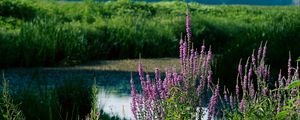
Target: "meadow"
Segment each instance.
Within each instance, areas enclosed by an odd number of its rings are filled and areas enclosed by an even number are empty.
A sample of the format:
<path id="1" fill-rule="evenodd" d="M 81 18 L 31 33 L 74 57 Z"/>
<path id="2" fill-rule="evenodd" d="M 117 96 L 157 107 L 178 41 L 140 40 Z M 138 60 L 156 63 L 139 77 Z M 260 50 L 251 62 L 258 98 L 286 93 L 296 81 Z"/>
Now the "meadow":
<path id="1" fill-rule="evenodd" d="M 201 118 L 205 112 L 209 118 L 247 119 L 266 118 L 282 119 L 286 117 L 293 119 L 299 118 L 299 75 L 297 59 L 300 55 L 300 6 L 258 6 L 236 5 L 205 5 L 193 2 L 187 3 L 175 1 L 171 2 L 137 2 L 126 0 L 99 2 L 91 0 L 85 0 L 81 2 L 69 2 L 49 0 L 38 1 L 34 0 L 0 0 L 0 67 L 8 71 L 12 68 L 53 67 L 63 67 L 76 66 L 72 69 L 91 69 L 96 72 L 107 71 L 117 71 L 116 76 L 126 74 L 127 82 L 115 89 L 128 92 L 131 84 L 132 112 L 136 119 L 182 119 Z M 95 103 L 97 84 L 93 82 L 95 76 L 89 76 L 84 79 L 79 77 L 74 80 L 60 81 L 60 84 L 52 86 L 43 79 L 34 79 L 40 74 L 32 74 L 31 80 L 25 88 L 13 86 L 10 91 L 5 75 L 3 79 L 1 104 L 0 119 L 8 119 L 12 118 L 21 119 L 82 119 L 89 115 L 90 119 L 121 119 L 115 116 L 110 116 L 99 109 Z M 95 66 L 92 61 L 101 60 L 100 66 Z M 164 69 L 166 74 L 160 75 L 157 68 Z M 92 63 L 86 66 L 77 66 L 84 63 Z M 146 69 L 142 69 L 144 63 L 148 64 Z M 206 112 L 201 107 L 205 107 L 210 110 Z M 131 82 L 129 76 L 134 71 Z M 35 116 L 34 112 L 40 112 L 39 116 Z M 31 106 L 32 102 L 36 102 L 35 106 Z M 183 94 L 173 94 L 179 92 Z"/>

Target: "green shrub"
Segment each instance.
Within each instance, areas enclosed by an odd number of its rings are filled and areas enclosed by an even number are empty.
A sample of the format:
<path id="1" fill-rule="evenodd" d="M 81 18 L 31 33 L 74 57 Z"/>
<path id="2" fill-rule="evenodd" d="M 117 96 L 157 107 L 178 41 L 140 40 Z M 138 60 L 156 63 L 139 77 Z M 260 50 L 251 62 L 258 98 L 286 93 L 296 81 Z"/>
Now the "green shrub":
<path id="1" fill-rule="evenodd" d="M 13 17 L 26 20 L 32 20 L 37 14 L 38 9 L 34 7 L 34 4 L 28 0 L 1 0 L 0 3 L 0 16 L 9 17 Z"/>
<path id="2" fill-rule="evenodd" d="M 8 80 L 7 81 L 4 77 L 4 72 L 3 74 L 2 84 L 1 88 L 3 89 L 0 89 L 2 94 L 1 93 L 0 104 L 0 119 L 3 120 L 25 120 L 25 119 L 21 110 L 19 110 L 19 105 L 16 105 L 10 94 L 10 92 Z"/>

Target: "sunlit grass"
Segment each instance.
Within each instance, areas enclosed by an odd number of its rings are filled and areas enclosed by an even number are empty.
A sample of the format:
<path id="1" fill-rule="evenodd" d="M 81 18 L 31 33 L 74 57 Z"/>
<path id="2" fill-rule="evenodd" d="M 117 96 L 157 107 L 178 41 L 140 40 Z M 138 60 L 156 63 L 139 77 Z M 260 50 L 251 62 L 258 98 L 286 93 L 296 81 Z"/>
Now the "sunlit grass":
<path id="1" fill-rule="evenodd" d="M 175 67 L 179 69 L 180 62 L 178 58 L 157 58 L 155 59 L 135 59 L 115 60 L 103 60 L 92 62 L 87 63 L 85 64 L 79 65 L 72 67 L 66 67 L 48 68 L 44 68 L 42 69 L 49 70 L 69 70 L 67 69 L 74 70 L 91 70 L 110 71 L 119 71 L 136 72 L 138 71 L 137 67 L 140 60 L 142 62 L 144 66 L 145 72 L 152 72 L 156 69 L 155 68 L 165 69 L 167 67 Z"/>

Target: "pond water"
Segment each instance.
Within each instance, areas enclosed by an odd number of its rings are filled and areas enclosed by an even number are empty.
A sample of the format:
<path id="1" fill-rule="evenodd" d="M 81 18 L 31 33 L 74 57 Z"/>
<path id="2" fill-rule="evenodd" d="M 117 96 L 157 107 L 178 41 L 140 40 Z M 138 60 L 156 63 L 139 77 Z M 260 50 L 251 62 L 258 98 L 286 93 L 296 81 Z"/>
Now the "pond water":
<path id="1" fill-rule="evenodd" d="M 133 79 L 136 84 L 137 89 L 140 89 L 138 72 L 135 70 L 130 70 L 128 66 L 123 66 L 124 70 L 119 68 L 123 65 L 119 63 L 127 63 L 124 65 L 131 65 L 137 61 L 126 61 L 128 62 L 120 61 L 115 61 L 113 62 L 104 62 L 93 64 L 86 65 L 78 67 L 71 67 L 49 68 L 23 68 L 9 69 L 5 70 L 5 78 L 9 81 L 10 87 L 17 87 L 20 85 L 25 85 L 32 84 L 33 81 L 39 84 L 43 84 L 49 86 L 55 86 L 63 83 L 63 81 L 82 80 L 88 84 L 92 85 L 95 77 L 99 90 L 98 99 L 98 105 L 107 113 L 112 115 L 116 115 L 122 118 L 131 119 L 133 118 L 130 107 L 130 93 L 131 89 L 130 84 L 131 73 Z M 152 79 L 154 74 L 150 68 L 155 68 L 152 66 L 159 66 L 159 68 L 163 68 L 166 66 L 177 64 L 178 60 L 176 59 L 161 59 L 159 60 L 146 60 L 144 61 L 148 67 L 148 70 L 145 66 L 145 71 L 150 74 L 150 76 Z M 128 71 L 124 71 L 126 67 Z M 203 118 L 207 118 L 206 116 Z"/>
<path id="2" fill-rule="evenodd" d="M 116 115 L 122 118 L 131 119 L 133 119 L 133 114 L 131 113 L 130 104 L 130 100 L 131 98 L 129 94 L 123 93 L 124 94 L 120 93 L 105 92 L 105 89 L 101 89 L 98 95 L 98 104 L 105 112 L 110 114 L 112 115 Z"/>
<path id="3" fill-rule="evenodd" d="M 13 89 L 21 88 L 30 84 L 36 84 L 47 85 L 48 88 L 63 84 L 63 81 L 71 81 L 82 80 L 88 84 L 92 85 L 94 77 L 96 78 L 96 82 L 99 89 L 98 100 L 99 107 L 100 107 L 107 113 L 121 117 L 121 118 L 132 119 L 132 115 L 130 109 L 130 85 L 129 81 L 131 72 L 114 71 L 92 70 L 85 70 L 81 69 L 81 70 L 66 68 L 33 68 L 18 68 L 16 69 L 11 69 L 5 70 L 5 79 L 9 80 L 10 87 Z M 133 73 L 133 77 L 137 78 L 138 73 Z"/>
<path id="4" fill-rule="evenodd" d="M 133 119 L 134 118 L 132 112 L 131 114 L 130 103 L 131 98 L 129 94 L 123 93 L 117 93 L 105 92 L 105 90 L 104 89 L 100 89 L 100 91 L 98 95 L 98 103 L 101 108 L 107 113 L 111 114 L 112 115 L 116 115 L 122 118 L 131 119 Z M 206 120 L 207 118 L 207 112 L 206 112 L 205 113 L 202 119 L 200 120 Z M 204 110 L 207 111 L 206 108 L 203 108 Z"/>

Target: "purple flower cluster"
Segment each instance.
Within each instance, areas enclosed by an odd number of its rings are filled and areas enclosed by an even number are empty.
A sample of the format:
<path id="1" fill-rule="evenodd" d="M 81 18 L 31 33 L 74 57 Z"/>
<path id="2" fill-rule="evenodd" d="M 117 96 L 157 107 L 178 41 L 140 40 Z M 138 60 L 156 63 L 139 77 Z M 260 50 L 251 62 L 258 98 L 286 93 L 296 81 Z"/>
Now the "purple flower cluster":
<path id="1" fill-rule="evenodd" d="M 217 114 L 216 109 L 218 101 L 219 93 L 219 85 L 217 84 L 214 90 L 214 94 L 213 95 L 210 99 L 208 110 L 208 116 L 207 120 L 211 120 L 212 116 L 216 116 Z"/>
<path id="2" fill-rule="evenodd" d="M 190 50 L 191 40 L 191 34 L 192 36 L 191 31 L 191 27 L 190 16 L 190 12 L 188 9 L 186 12 L 186 32 L 188 44 L 188 52 Z"/>
<path id="3" fill-rule="evenodd" d="M 265 64 L 265 60 L 267 47 L 267 43 L 265 43 L 263 47 L 261 43 L 256 57 L 254 51 L 251 56 L 251 62 L 246 61 L 245 66 L 243 66 L 241 60 L 237 68 L 237 76 L 235 92 L 236 96 L 229 96 L 229 102 L 228 100 L 226 90 L 224 93 L 224 102 L 229 104 L 229 109 L 233 112 L 237 110 L 241 113 L 247 112 L 247 108 L 246 104 L 255 104 L 259 103 L 263 101 L 267 98 L 274 102 L 274 106 L 277 108 L 272 111 L 276 112 L 273 114 L 279 113 L 283 108 L 287 101 L 289 101 L 285 99 L 296 99 L 298 93 L 299 96 L 299 88 L 295 88 L 291 90 L 286 91 L 285 87 L 292 83 L 294 80 L 299 79 L 299 71 L 298 64 L 296 68 L 292 68 L 291 61 L 292 61 L 290 56 L 288 60 L 287 80 L 282 75 L 282 71 L 280 70 L 277 81 L 273 84 L 275 88 L 270 89 L 269 85 L 272 84 L 269 79 L 270 79 L 270 66 Z M 234 108 L 238 106 L 238 109 Z M 298 113 L 300 114 L 300 109 Z"/>
<path id="4" fill-rule="evenodd" d="M 135 118 L 136 120 L 137 118 L 137 114 L 136 116 L 137 110 L 137 103 L 136 105 L 137 101 L 137 98 L 136 100 L 137 96 L 137 92 L 135 86 L 133 82 L 133 81 L 132 77 L 130 81 L 131 85 L 131 99 L 132 97 L 131 102 L 131 110 Z"/>
<path id="5" fill-rule="evenodd" d="M 145 81 L 143 70 L 143 67 L 141 63 L 139 63 L 139 67 L 138 71 L 139 71 L 140 80 L 142 87 L 143 94 L 137 95 L 136 89 L 132 80 L 131 81 L 131 87 L 132 91 L 131 94 L 132 98 L 131 103 L 131 108 L 135 118 L 138 119 L 147 119 L 164 118 L 165 112 L 162 100 L 163 101 L 166 100 L 173 96 L 177 96 L 176 95 L 178 91 L 172 91 L 172 87 L 179 87 L 180 91 L 187 93 L 187 95 L 191 93 L 196 93 L 196 91 L 191 91 L 196 84 L 196 80 L 198 80 L 198 76 L 200 71 L 204 76 L 207 76 L 207 79 L 204 78 L 200 81 L 204 81 L 208 80 L 211 81 L 212 77 L 211 78 L 212 73 L 209 67 L 208 67 L 212 57 L 203 53 L 202 56 L 207 56 L 204 62 L 199 57 L 197 51 L 191 49 L 190 56 L 186 57 L 187 53 L 182 53 L 181 64 L 182 68 L 180 73 L 177 73 L 177 69 L 174 67 L 173 69 L 167 68 L 165 70 L 165 76 L 164 80 L 161 80 L 160 71 L 157 67 L 155 70 L 155 78 L 153 81 L 147 73 Z M 207 67 L 205 69 L 201 69 L 197 68 L 199 63 L 197 62 L 202 62 L 206 64 Z M 186 102 L 186 100 L 190 98 L 184 97 L 180 97 L 180 101 Z M 183 42 L 181 48 L 186 49 L 185 42 Z M 201 70 L 203 70 L 210 70 L 207 72 Z M 193 103 L 189 103 L 190 105 L 195 104 Z M 196 96 L 200 96 L 197 93 Z M 188 51 L 183 51 L 186 52 Z M 195 97 L 198 98 L 200 97 Z"/>
<path id="6" fill-rule="evenodd" d="M 166 101 L 171 98 L 179 104 L 185 104 L 188 106 L 195 108 L 199 106 L 199 100 L 201 93 L 200 91 L 204 90 L 205 86 L 210 84 L 212 81 L 212 73 L 211 69 L 212 53 L 210 48 L 206 53 L 204 43 L 201 47 L 200 53 L 197 52 L 189 42 L 191 41 L 190 16 L 189 12 L 187 12 L 186 21 L 186 30 L 187 34 L 186 36 L 187 40 L 181 38 L 179 43 L 180 63 L 180 69 L 178 73 L 176 68 L 165 68 L 165 78 L 161 79 L 160 71 L 157 67 L 155 70 L 155 78 L 153 81 L 147 73 L 146 77 L 146 81 L 144 75 L 142 63 L 139 63 L 138 68 L 139 75 L 142 88 L 142 93 L 138 94 L 134 85 L 133 81 L 131 79 L 131 98 L 132 96 L 131 105 L 131 109 L 136 120 L 137 119 L 144 119 L 148 120 L 157 119 L 165 119 L 167 115 L 166 106 Z M 217 90 L 214 95 L 216 98 L 219 91 Z M 190 98 L 191 95 L 196 97 Z M 196 109 L 194 111 L 196 114 Z"/>
<path id="7" fill-rule="evenodd" d="M 212 79 L 212 74 L 211 65 L 213 58 L 211 47 L 207 52 L 204 43 L 204 41 L 199 53 L 191 44 L 191 31 L 190 14 L 188 10 L 186 13 L 186 36 L 181 37 L 179 44 L 180 61 L 179 70 L 174 67 L 165 69 L 165 77 L 161 79 L 161 72 L 157 67 L 155 70 L 155 77 L 152 81 L 149 74 L 144 75 L 142 63 L 138 63 L 138 69 L 140 81 L 143 90 L 138 94 L 132 79 L 130 80 L 131 86 L 131 110 L 133 113 L 135 119 L 153 120 L 154 119 L 165 119 L 169 117 L 168 114 L 170 107 L 177 110 L 177 105 L 167 103 L 170 102 L 186 106 L 187 108 L 182 111 L 176 111 L 179 113 L 184 113 L 189 108 L 196 108 L 188 112 L 191 114 L 195 114 L 199 118 L 202 113 L 199 113 L 201 104 L 201 95 L 209 90 L 213 91 L 213 94 L 210 99 L 208 109 L 208 120 L 210 120 L 218 114 L 227 114 L 220 110 L 218 104 L 222 103 L 224 108 L 229 107 L 231 115 L 234 112 L 238 112 L 243 114 L 249 110 L 252 104 L 256 104 L 263 101 L 267 98 L 273 102 L 276 107 L 273 111 L 274 113 L 278 113 L 285 107 L 283 107 L 289 99 L 296 99 L 297 95 L 299 97 L 299 88 L 295 88 L 289 91 L 282 88 L 285 88 L 295 80 L 299 78 L 299 71 L 298 64 L 296 68 L 292 67 L 291 55 L 288 60 L 287 80 L 283 75 L 280 69 L 278 79 L 275 83 L 271 83 L 270 76 L 270 66 L 265 64 L 265 60 L 267 51 L 267 42 L 263 45 L 263 41 L 255 54 L 255 49 L 244 65 L 241 59 L 237 67 L 237 76 L 235 90 L 231 93 L 224 86 L 224 96 L 222 98 L 219 94 L 219 83 L 214 86 Z M 295 104 L 299 106 L 300 101 L 298 97 Z M 300 113 L 299 107 L 296 109 L 299 115 Z M 276 87 L 271 90 L 270 86 Z M 222 99 L 224 98 L 225 106 L 223 103 Z"/>
<path id="8" fill-rule="evenodd" d="M 240 103 L 239 108 L 241 112 L 245 112 L 246 108 L 245 101 L 243 98 Z"/>

